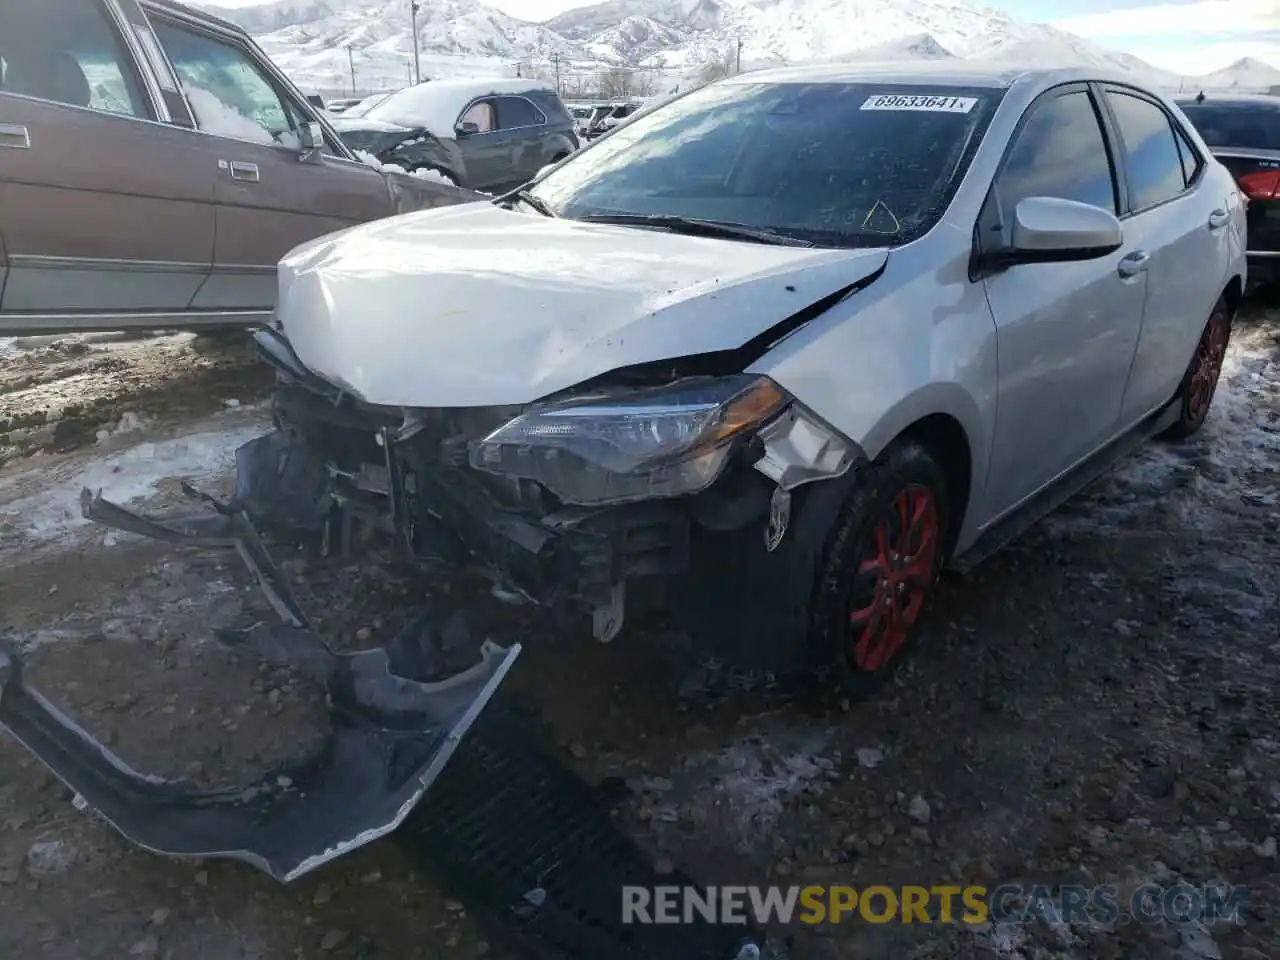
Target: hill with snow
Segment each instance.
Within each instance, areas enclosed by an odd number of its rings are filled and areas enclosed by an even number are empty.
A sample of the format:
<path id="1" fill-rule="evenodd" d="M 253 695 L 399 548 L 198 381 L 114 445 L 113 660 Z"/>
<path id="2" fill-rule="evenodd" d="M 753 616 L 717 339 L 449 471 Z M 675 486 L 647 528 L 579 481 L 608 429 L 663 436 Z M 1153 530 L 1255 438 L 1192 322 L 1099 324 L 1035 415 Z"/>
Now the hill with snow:
<path id="1" fill-rule="evenodd" d="M 1117 71 L 1163 87 L 1261 89 L 1280 82 L 1280 71 L 1256 60 L 1243 60 L 1216 74 L 1183 80 L 1131 55 L 1110 50 L 1050 26 L 1017 20 L 996 9 L 980 9 L 955 0 L 613 0 L 565 12 L 541 24 L 518 20 L 474 0 L 435 0 L 421 4 L 417 25 L 424 76 L 513 75 L 517 69 L 549 78 L 557 65 L 563 76 L 597 75 L 614 66 L 635 67 L 673 83 L 697 74 L 704 65 L 736 56 L 740 42 L 743 66 L 873 58 L 992 59 L 1009 63 L 1086 64 Z M 333 91 L 351 86 L 353 71 L 360 90 L 397 86 L 407 81 L 413 49 L 407 0 L 284 0 L 239 9 L 210 9 L 245 26 L 298 84 Z"/>

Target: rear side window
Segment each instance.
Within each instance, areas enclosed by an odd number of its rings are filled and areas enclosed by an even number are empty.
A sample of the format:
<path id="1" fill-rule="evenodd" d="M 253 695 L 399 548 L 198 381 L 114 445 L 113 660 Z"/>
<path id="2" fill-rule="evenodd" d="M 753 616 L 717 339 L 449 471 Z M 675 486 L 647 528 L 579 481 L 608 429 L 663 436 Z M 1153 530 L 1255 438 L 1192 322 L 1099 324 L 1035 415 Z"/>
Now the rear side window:
<path id="1" fill-rule="evenodd" d="M 1262 104 L 1241 103 L 1223 104 L 1181 104 L 1181 109 L 1209 147 L 1226 147 L 1254 150 L 1280 150 L 1280 108 Z"/>
<path id="2" fill-rule="evenodd" d="M 1003 216 L 1010 219 L 1018 202 L 1032 196 L 1060 198 L 1089 204 L 1116 213 L 1117 205 L 1112 167 L 1097 113 L 1090 95 L 1082 90 L 1060 95 L 1033 105 L 1027 120 L 1016 136 L 997 181 L 997 191 Z"/>
<path id="3" fill-rule="evenodd" d="M 1186 188 L 1182 161 L 1170 118 L 1161 107 L 1151 101 L 1110 90 L 1107 95 L 1116 119 L 1123 145 L 1126 172 L 1132 210 L 1139 211 L 1177 196 Z"/>
<path id="4" fill-rule="evenodd" d="M 522 97 L 510 96 L 497 97 L 497 112 L 498 128 L 503 129 L 508 129 L 533 126 L 545 123 L 545 118 L 539 109 L 530 101 Z"/>
<path id="5" fill-rule="evenodd" d="M 0 92 L 18 94 L 58 103 L 139 118 L 152 116 L 132 56 L 98 0 L 0 0 Z"/>

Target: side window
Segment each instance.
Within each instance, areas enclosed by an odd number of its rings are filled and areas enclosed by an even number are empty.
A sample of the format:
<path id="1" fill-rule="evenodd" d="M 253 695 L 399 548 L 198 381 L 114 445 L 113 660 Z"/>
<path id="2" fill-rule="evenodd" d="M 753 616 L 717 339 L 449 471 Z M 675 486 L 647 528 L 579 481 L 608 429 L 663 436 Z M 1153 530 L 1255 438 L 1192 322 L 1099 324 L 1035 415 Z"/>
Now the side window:
<path id="1" fill-rule="evenodd" d="M 1115 115 L 1123 145 L 1132 209 L 1139 211 L 1179 195 L 1185 188 L 1183 166 L 1169 117 L 1157 104 L 1139 97 L 1110 90 L 1107 95 Z"/>
<path id="2" fill-rule="evenodd" d="M 1033 105 L 1032 112 L 1016 137 L 997 180 L 996 189 L 1004 218 L 1009 221 L 1018 202 L 1032 196 L 1060 198 L 1091 204 L 1115 213 L 1117 206 L 1114 178 L 1107 147 L 1091 96 L 1085 90 L 1063 94 Z"/>
<path id="3" fill-rule="evenodd" d="M 1184 182 L 1185 186 L 1190 186 L 1204 164 L 1197 150 L 1191 143 L 1183 130 L 1175 122 L 1174 129 L 1182 165 Z"/>
<path id="4" fill-rule="evenodd" d="M 137 66 L 111 20 L 98 0 L 4 0 L 0 5 L 0 91 L 137 118 L 152 118 L 152 109 L 143 89 Z"/>
<path id="5" fill-rule="evenodd" d="M 459 119 L 459 123 L 475 123 L 481 133 L 488 132 L 495 129 L 494 109 L 490 101 L 479 101 L 466 110 Z"/>
<path id="6" fill-rule="evenodd" d="M 155 31 L 177 74 L 199 129 L 210 134 L 265 144 L 301 147 L 297 131 L 303 116 L 278 93 L 268 77 L 247 52 L 239 47 L 163 21 L 154 20 Z"/>
<path id="7" fill-rule="evenodd" d="M 526 98 L 514 96 L 498 97 L 497 103 L 498 125 L 500 129 L 508 129 L 535 126 L 546 122 L 546 118 L 538 108 Z"/>

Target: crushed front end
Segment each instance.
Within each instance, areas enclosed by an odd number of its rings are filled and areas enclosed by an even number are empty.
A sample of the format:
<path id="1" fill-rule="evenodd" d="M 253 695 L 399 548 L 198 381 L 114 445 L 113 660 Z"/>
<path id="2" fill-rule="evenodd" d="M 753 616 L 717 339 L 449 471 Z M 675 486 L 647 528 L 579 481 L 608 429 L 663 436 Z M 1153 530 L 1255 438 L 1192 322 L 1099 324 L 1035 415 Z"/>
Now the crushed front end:
<path id="1" fill-rule="evenodd" d="M 273 404 L 277 431 L 242 448 L 238 495 L 256 521 L 278 530 L 283 525 L 329 551 L 350 547 L 371 529 L 392 536 L 416 559 L 477 568 L 491 577 L 497 595 L 550 608 L 566 622 L 588 622 L 597 640 L 612 641 L 629 617 L 658 607 L 699 632 L 726 625 L 726 591 L 764 590 L 756 605 L 735 602 L 765 639 L 796 610 L 792 598 L 779 594 L 775 568 L 794 564 L 784 545 L 793 511 L 792 495 L 810 481 L 845 476 L 862 452 L 803 408 L 770 379 L 752 374 L 709 372 L 705 364 L 676 362 L 610 374 L 530 405 L 498 407 L 396 408 L 373 405 L 308 370 L 279 331 L 267 328 L 257 335 L 258 348 L 279 373 Z"/>

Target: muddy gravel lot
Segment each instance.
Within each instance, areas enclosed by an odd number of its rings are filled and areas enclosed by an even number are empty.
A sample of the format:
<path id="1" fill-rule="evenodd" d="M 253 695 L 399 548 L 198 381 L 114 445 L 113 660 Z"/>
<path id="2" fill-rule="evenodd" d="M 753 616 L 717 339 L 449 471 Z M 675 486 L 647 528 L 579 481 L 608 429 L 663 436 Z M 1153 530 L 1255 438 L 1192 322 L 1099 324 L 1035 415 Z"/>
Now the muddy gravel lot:
<path id="1" fill-rule="evenodd" d="M 631 788 L 617 819 L 658 860 L 712 883 L 946 884 L 1247 885 L 1250 896 L 1236 923 L 877 925 L 858 922 L 785 931 L 793 958 L 1276 958 L 1280 952 L 1280 311 L 1255 306 L 1240 317 L 1207 429 L 1185 445 L 1154 445 L 969 577 L 946 580 L 918 655 L 873 702 L 850 706 L 829 693 L 773 700 L 748 692 L 720 702 L 689 698 L 674 640 L 654 635 L 606 647 L 554 636 L 518 611 L 497 610 L 489 623 L 527 644 L 510 685 L 538 705 L 562 760 L 590 780 L 622 777 Z M 0 634 L 27 653 L 31 681 L 137 766 L 209 784 L 252 777 L 324 733 L 319 693 L 298 679 L 235 660 L 210 639 L 212 627 L 248 624 L 268 613 L 231 557 L 163 547 L 83 524 L 75 501 L 82 484 L 156 513 L 179 508 L 177 477 L 225 491 L 233 446 L 264 430 L 264 374 L 237 345 L 209 351 L 180 336 L 154 340 L 37 342 L 0 358 L 0 544 Z M 66 790 L 14 743 L 0 736 L 0 957 L 111 958 L 463 958 L 505 955 L 446 886 L 392 842 L 379 843 L 285 888 L 232 863 L 168 861 L 128 847 L 108 826 L 74 809 Z M 373 556 L 349 567 L 289 554 L 282 559 L 325 637 L 343 648 L 384 640 L 403 622 L 406 606 L 439 588 L 429 578 Z"/>

